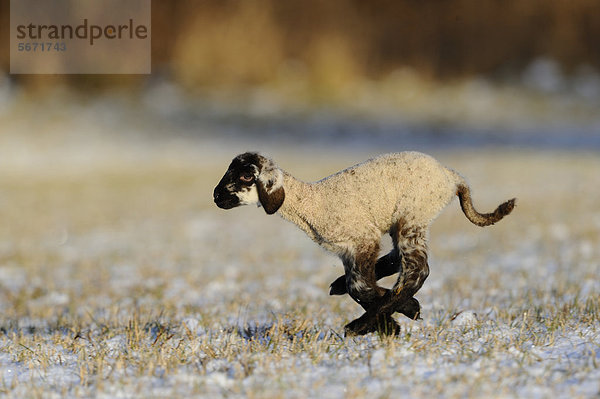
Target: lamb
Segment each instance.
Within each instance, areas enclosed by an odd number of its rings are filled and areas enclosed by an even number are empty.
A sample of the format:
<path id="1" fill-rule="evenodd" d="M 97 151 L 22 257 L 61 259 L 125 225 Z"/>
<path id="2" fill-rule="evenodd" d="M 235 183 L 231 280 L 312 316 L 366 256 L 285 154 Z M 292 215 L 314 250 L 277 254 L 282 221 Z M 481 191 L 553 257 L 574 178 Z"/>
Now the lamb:
<path id="1" fill-rule="evenodd" d="M 399 334 L 400 328 L 391 315 L 397 311 L 412 319 L 420 319 L 420 304 L 414 297 L 428 276 L 427 247 L 429 225 L 457 195 L 463 212 L 472 223 L 481 227 L 495 224 L 514 209 L 516 198 L 503 202 L 493 213 L 481 214 L 473 207 L 469 187 L 461 176 L 426 154 L 415 152 L 406 152 L 385 154 L 356 165 L 313 183 L 304 183 L 282 170 L 271 160 L 257 153 L 247 152 L 234 158 L 225 174 L 214 190 L 213 197 L 217 206 L 225 210 L 250 203 L 262 206 L 268 215 L 276 213 L 295 224 L 320 246 L 338 255 L 342 261 L 345 273 L 331 284 L 330 295 L 348 294 L 366 311 L 363 315 L 345 326 L 346 335 L 361 335 L 377 331 L 388 334 Z M 393 248 L 391 252 L 378 259 L 381 236 L 387 233 L 392 237 Z M 398 279 L 391 290 L 377 285 L 377 279 L 399 272 Z"/>

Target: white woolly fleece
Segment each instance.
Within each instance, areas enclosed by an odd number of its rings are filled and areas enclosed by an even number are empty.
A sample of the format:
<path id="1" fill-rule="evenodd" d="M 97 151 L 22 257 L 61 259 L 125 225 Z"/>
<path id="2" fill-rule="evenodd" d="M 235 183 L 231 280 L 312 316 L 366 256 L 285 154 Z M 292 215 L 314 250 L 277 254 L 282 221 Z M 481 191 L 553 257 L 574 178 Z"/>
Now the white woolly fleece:
<path id="1" fill-rule="evenodd" d="M 403 152 L 382 155 L 346 169 L 314 183 L 305 183 L 284 172 L 284 189 L 287 197 L 278 212 L 281 216 L 297 225 L 315 241 L 326 248 L 341 255 L 348 252 L 352 253 L 361 243 L 379 240 L 382 234 L 389 231 L 393 224 L 401 218 L 412 225 L 427 227 L 451 201 L 455 197 L 458 184 L 465 181 L 457 173 L 447 168 L 428 155 L 416 152 Z"/>

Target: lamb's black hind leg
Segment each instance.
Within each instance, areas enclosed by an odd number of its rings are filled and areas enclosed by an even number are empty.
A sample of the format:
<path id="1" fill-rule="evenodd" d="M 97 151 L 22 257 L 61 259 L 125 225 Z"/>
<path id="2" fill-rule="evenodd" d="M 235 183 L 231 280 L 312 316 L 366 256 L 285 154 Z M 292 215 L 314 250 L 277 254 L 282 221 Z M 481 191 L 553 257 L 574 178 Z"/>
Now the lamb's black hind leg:
<path id="1" fill-rule="evenodd" d="M 402 271 L 401 256 L 398 250 L 395 249 L 378 259 L 375 266 L 375 278 L 378 280 Z M 330 295 L 342 295 L 347 294 L 346 276 L 342 275 L 335 280 L 330 286 Z"/>

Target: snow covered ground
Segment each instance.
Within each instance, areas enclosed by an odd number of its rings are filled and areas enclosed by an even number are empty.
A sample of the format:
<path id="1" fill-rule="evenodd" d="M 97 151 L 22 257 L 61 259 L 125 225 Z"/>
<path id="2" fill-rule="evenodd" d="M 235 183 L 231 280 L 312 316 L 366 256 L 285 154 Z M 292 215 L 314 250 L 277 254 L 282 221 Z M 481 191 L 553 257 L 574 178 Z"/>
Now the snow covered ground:
<path id="1" fill-rule="evenodd" d="M 600 232 L 600 157 L 590 121 L 575 139 L 565 134 L 566 150 L 554 141 L 541 150 L 522 141 L 516 130 L 506 130 L 507 140 L 499 128 L 468 135 L 458 129 L 419 127 L 424 136 L 402 128 L 368 136 L 360 131 L 376 129 L 382 122 L 347 122 L 342 117 L 297 119 L 244 116 L 193 119 L 178 109 L 158 116 L 109 98 L 88 103 L 4 104 L 0 144 L 0 391 L 7 397 L 85 397 L 128 398 L 166 397 L 347 398 L 378 397 L 466 397 L 597 398 L 600 393 Z M 423 307 L 423 321 L 413 322 L 398 315 L 403 334 L 394 339 L 372 335 L 352 339 L 342 337 L 343 325 L 362 313 L 348 297 L 328 297 L 328 284 L 343 272 L 340 261 L 318 248 L 295 227 L 254 207 L 223 211 L 212 205 L 212 189 L 235 154 L 253 148 L 272 156 L 284 168 L 303 179 L 312 181 L 380 152 L 423 148 L 469 178 L 477 208 L 488 211 L 510 196 L 520 198 L 515 213 L 495 226 L 482 229 L 469 224 L 454 201 L 435 223 L 431 233 L 431 275 L 417 296 Z M 276 135 L 281 126 L 301 130 L 315 121 L 326 120 L 308 136 L 321 146 L 298 139 L 301 133 Z M 273 131 L 265 136 L 255 132 L 270 125 Z"/>

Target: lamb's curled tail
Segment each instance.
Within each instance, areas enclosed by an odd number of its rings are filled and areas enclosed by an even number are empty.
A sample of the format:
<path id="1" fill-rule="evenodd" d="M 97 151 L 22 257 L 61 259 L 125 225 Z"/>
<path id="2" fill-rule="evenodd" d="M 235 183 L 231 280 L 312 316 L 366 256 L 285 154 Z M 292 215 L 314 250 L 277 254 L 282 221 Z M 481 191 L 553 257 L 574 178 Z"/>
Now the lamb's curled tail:
<path id="1" fill-rule="evenodd" d="M 482 227 L 492 225 L 500 220 L 505 216 L 511 213 L 515 206 L 516 198 L 507 201 L 498 206 L 494 212 L 483 214 L 479 213 L 474 207 L 472 201 L 469 187 L 465 184 L 459 184 L 457 187 L 457 192 L 462 210 L 468 219 L 474 224 Z"/>

